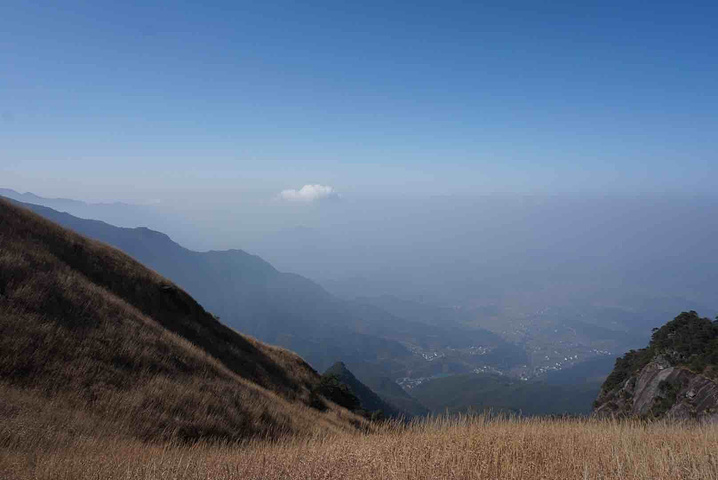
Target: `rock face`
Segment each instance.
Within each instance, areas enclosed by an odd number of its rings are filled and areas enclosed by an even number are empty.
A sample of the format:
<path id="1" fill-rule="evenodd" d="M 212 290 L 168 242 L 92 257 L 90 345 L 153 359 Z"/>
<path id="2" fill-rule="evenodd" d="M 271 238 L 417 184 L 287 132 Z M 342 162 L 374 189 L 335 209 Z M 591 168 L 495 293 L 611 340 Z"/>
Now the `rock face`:
<path id="1" fill-rule="evenodd" d="M 666 417 L 685 420 L 692 419 L 704 422 L 718 422 L 718 320 L 712 321 L 706 318 L 700 318 L 695 311 L 683 313 L 659 329 L 655 329 L 651 341 L 647 347 L 638 351 L 632 350 L 617 360 L 613 372 L 608 376 L 594 405 L 593 415 L 633 416 L 648 418 Z"/>
<path id="2" fill-rule="evenodd" d="M 610 416 L 667 417 L 678 419 L 695 419 L 705 422 L 718 422 L 718 384 L 705 376 L 691 372 L 688 368 L 670 366 L 662 359 L 658 357 L 643 368 L 638 374 L 627 379 L 619 388 L 607 391 L 603 389 L 595 403 L 594 416 Z"/>

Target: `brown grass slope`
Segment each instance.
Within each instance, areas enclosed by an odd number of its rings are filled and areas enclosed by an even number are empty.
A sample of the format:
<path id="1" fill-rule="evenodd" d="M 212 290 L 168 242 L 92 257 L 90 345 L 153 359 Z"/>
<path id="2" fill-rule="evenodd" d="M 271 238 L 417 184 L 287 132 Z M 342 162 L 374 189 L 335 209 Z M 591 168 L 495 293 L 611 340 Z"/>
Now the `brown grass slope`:
<path id="1" fill-rule="evenodd" d="M 237 440 L 259 436 L 273 438 L 286 434 L 352 430 L 360 419 L 330 404 L 323 413 L 308 406 L 317 402 L 310 395 L 320 376 L 298 356 L 283 349 L 268 346 L 224 326 L 178 287 L 119 251 L 62 228 L 21 207 L 0 199 L 0 448 L 26 448 L 34 441 L 57 439 L 58 434 L 72 437 L 120 435 L 146 440 L 175 439 L 206 439 Z"/>

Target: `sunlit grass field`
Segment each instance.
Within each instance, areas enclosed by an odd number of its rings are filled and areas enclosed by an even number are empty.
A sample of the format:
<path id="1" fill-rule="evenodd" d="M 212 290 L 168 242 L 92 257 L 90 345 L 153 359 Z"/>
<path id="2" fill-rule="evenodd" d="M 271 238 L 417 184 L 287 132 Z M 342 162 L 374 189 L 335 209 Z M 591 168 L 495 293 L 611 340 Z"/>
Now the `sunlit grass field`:
<path id="1" fill-rule="evenodd" d="M 255 440 L 239 444 L 148 444 L 122 437 L 76 437 L 57 432 L 55 441 L 35 442 L 12 431 L 1 431 L 0 470 L 3 479 L 257 479 L 373 479 L 709 479 L 718 478 L 718 426 L 673 423 L 582 419 L 515 418 L 477 417 L 435 418 L 405 425 L 388 423 L 373 433 L 332 433 L 274 441 Z"/>

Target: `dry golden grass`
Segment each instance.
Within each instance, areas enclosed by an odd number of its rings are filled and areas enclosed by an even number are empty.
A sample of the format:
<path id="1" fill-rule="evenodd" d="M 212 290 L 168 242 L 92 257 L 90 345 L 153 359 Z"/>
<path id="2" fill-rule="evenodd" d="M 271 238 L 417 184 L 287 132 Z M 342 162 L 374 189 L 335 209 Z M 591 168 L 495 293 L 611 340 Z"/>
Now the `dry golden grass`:
<path id="1" fill-rule="evenodd" d="M 325 433 L 310 437 L 287 439 L 276 442 L 254 441 L 231 445 L 214 445 L 199 443 L 192 445 L 150 445 L 122 438 L 90 439 L 58 438 L 52 445 L 34 446 L 21 441 L 4 445 L 0 454 L 0 469 L 7 479 L 96 479 L 119 480 L 180 479 L 184 480 L 217 479 L 507 479 L 718 479 L 718 426 L 602 420 L 508 419 L 477 418 L 434 419 L 406 426 L 390 425 L 375 433 Z"/>

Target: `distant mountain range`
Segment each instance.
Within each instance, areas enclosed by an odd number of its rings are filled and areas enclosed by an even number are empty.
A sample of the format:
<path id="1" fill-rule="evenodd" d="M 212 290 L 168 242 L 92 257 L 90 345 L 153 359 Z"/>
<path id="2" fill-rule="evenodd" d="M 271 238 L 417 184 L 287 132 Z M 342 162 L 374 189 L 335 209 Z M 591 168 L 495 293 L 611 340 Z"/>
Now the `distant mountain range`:
<path id="1" fill-rule="evenodd" d="M 57 209 L 70 208 L 83 208 L 89 206 L 89 204 L 77 200 L 62 198 L 47 198 L 41 197 L 30 192 L 21 193 L 11 189 L 0 188 L 0 196 L 24 202 L 41 205 L 52 206 Z"/>
<path id="2" fill-rule="evenodd" d="M 21 193 L 11 189 L 0 188 L 0 196 L 25 203 L 44 206 L 85 218 L 94 218 L 104 220 L 120 226 L 137 226 L 143 222 L 143 218 L 150 214 L 148 206 L 131 204 L 122 202 L 100 203 L 90 203 L 73 199 L 63 198 L 52 198 L 42 197 L 30 192 Z"/>
<path id="3" fill-rule="evenodd" d="M 63 198 L 50 198 L 39 196 L 30 192 L 21 193 L 11 189 L 0 188 L 0 196 L 25 203 L 44 206 L 82 218 L 99 220 L 104 221 L 116 226 L 131 228 L 142 226 L 167 232 L 183 244 L 201 248 L 210 243 L 192 228 L 187 228 L 188 221 L 176 211 L 169 208 L 164 208 L 160 205 L 136 204 L 122 202 L 100 203 L 90 203 L 73 199 Z"/>

